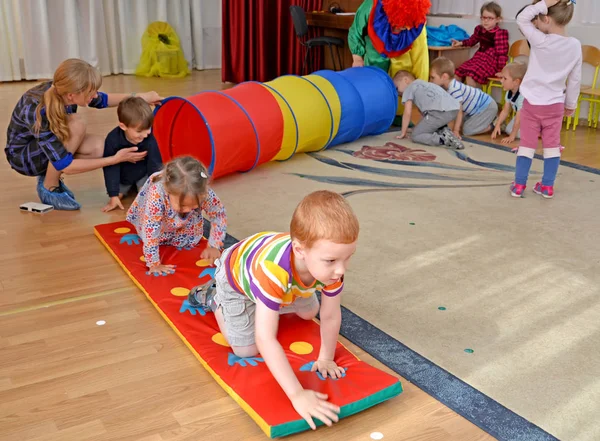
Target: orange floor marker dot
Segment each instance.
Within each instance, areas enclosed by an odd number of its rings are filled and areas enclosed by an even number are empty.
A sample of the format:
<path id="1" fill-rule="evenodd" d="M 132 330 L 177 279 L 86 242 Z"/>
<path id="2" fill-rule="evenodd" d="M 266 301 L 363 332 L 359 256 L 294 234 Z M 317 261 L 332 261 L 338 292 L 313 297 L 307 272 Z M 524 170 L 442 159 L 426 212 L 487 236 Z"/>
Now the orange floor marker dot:
<path id="1" fill-rule="evenodd" d="M 182 287 L 176 287 L 171 289 L 171 294 L 175 296 L 182 297 L 188 296 L 190 289 Z"/>
<path id="2" fill-rule="evenodd" d="M 309 354 L 313 352 L 313 347 L 310 343 L 302 341 L 298 341 L 293 343 L 292 343 L 289 348 L 291 351 L 299 355 L 305 355 Z"/>
<path id="3" fill-rule="evenodd" d="M 222 346 L 229 347 L 230 347 L 222 333 L 219 332 L 219 333 L 214 334 L 212 337 L 212 341 L 217 344 Z"/>

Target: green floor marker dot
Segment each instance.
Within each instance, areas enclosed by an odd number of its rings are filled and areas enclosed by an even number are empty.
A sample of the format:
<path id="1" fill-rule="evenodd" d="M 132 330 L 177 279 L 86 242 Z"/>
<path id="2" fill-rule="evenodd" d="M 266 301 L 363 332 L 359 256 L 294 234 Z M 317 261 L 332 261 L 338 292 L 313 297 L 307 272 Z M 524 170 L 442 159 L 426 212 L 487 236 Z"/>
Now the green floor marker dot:
<path id="1" fill-rule="evenodd" d="M 439 309 L 437 310 L 444 311 L 446 310 L 446 307 L 442 306 L 441 306 L 437 308 Z"/>
<path id="2" fill-rule="evenodd" d="M 474 350 L 469 348 L 465 349 L 464 348 L 464 352 L 469 353 L 469 354 L 474 353 Z"/>
<path id="3" fill-rule="evenodd" d="M 413 222 L 411 222 L 410 225 L 415 225 L 415 223 Z"/>

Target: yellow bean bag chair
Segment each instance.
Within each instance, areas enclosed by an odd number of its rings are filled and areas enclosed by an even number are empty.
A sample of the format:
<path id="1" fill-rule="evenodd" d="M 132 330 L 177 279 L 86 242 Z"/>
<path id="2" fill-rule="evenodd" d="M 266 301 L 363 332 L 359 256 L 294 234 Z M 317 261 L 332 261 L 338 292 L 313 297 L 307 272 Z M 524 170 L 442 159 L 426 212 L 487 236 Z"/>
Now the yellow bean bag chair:
<path id="1" fill-rule="evenodd" d="M 142 36 L 142 53 L 140 61 L 136 69 L 135 74 L 139 76 L 150 77 L 155 76 L 169 78 L 181 78 L 189 74 L 188 64 L 184 57 L 179 38 L 176 32 L 168 23 L 158 21 L 150 24 Z"/>

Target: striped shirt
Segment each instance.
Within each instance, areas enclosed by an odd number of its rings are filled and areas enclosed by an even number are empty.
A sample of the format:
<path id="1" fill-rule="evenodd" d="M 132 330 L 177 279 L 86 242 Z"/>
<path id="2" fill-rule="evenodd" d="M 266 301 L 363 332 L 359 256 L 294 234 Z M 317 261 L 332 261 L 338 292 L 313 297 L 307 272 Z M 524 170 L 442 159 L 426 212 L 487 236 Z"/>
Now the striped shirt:
<path id="1" fill-rule="evenodd" d="M 67 151 L 63 144 L 49 128 L 49 122 L 45 113 L 45 107 L 41 112 L 42 124 L 38 135 L 33 129 L 36 118 L 36 109 L 43 95 L 51 86 L 53 82 L 44 82 L 27 91 L 18 102 L 13 111 L 7 132 L 7 143 L 5 151 L 8 162 L 15 171 L 28 176 L 37 176 L 45 173 L 49 162 L 59 171 L 64 169 L 70 165 L 73 159 L 73 155 Z M 98 96 L 89 103 L 88 107 L 105 108 L 108 104 L 108 95 L 98 91 Z M 69 105 L 65 107 L 67 114 L 77 113 L 77 105 Z"/>
<path id="2" fill-rule="evenodd" d="M 269 309 L 278 310 L 284 306 L 292 304 L 298 297 L 307 298 L 318 292 L 331 297 L 338 295 L 343 290 L 343 278 L 335 283 L 328 286 L 315 279 L 309 286 L 305 285 L 296 274 L 294 260 L 291 237 L 286 233 L 262 232 L 249 237 L 233 246 L 226 257 L 225 265 L 230 285 L 241 294 L 244 294 L 255 303 L 259 298 Z"/>
<path id="3" fill-rule="evenodd" d="M 471 87 L 454 79 L 451 82 L 447 92 L 461 103 L 463 112 L 468 116 L 472 116 L 481 112 L 492 103 L 492 98 L 481 90 L 476 88 Z"/>

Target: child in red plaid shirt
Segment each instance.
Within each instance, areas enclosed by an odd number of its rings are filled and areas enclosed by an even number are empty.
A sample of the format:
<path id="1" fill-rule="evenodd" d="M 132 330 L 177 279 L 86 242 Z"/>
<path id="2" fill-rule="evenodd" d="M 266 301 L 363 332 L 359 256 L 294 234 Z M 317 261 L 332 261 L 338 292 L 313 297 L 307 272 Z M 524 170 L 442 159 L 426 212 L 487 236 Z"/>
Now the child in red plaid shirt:
<path id="1" fill-rule="evenodd" d="M 455 74 L 459 81 L 463 81 L 468 85 L 472 87 L 480 87 L 488 82 L 489 77 L 495 77 L 497 73 L 502 71 L 508 60 L 509 40 L 508 30 L 500 29 L 498 25 L 502 19 L 502 9 L 496 2 L 488 2 L 481 7 L 481 24 L 476 27 L 473 34 L 469 39 L 461 41 L 453 40 L 452 47 L 472 47 L 479 43 L 479 49 L 472 58 L 457 68 Z"/>

